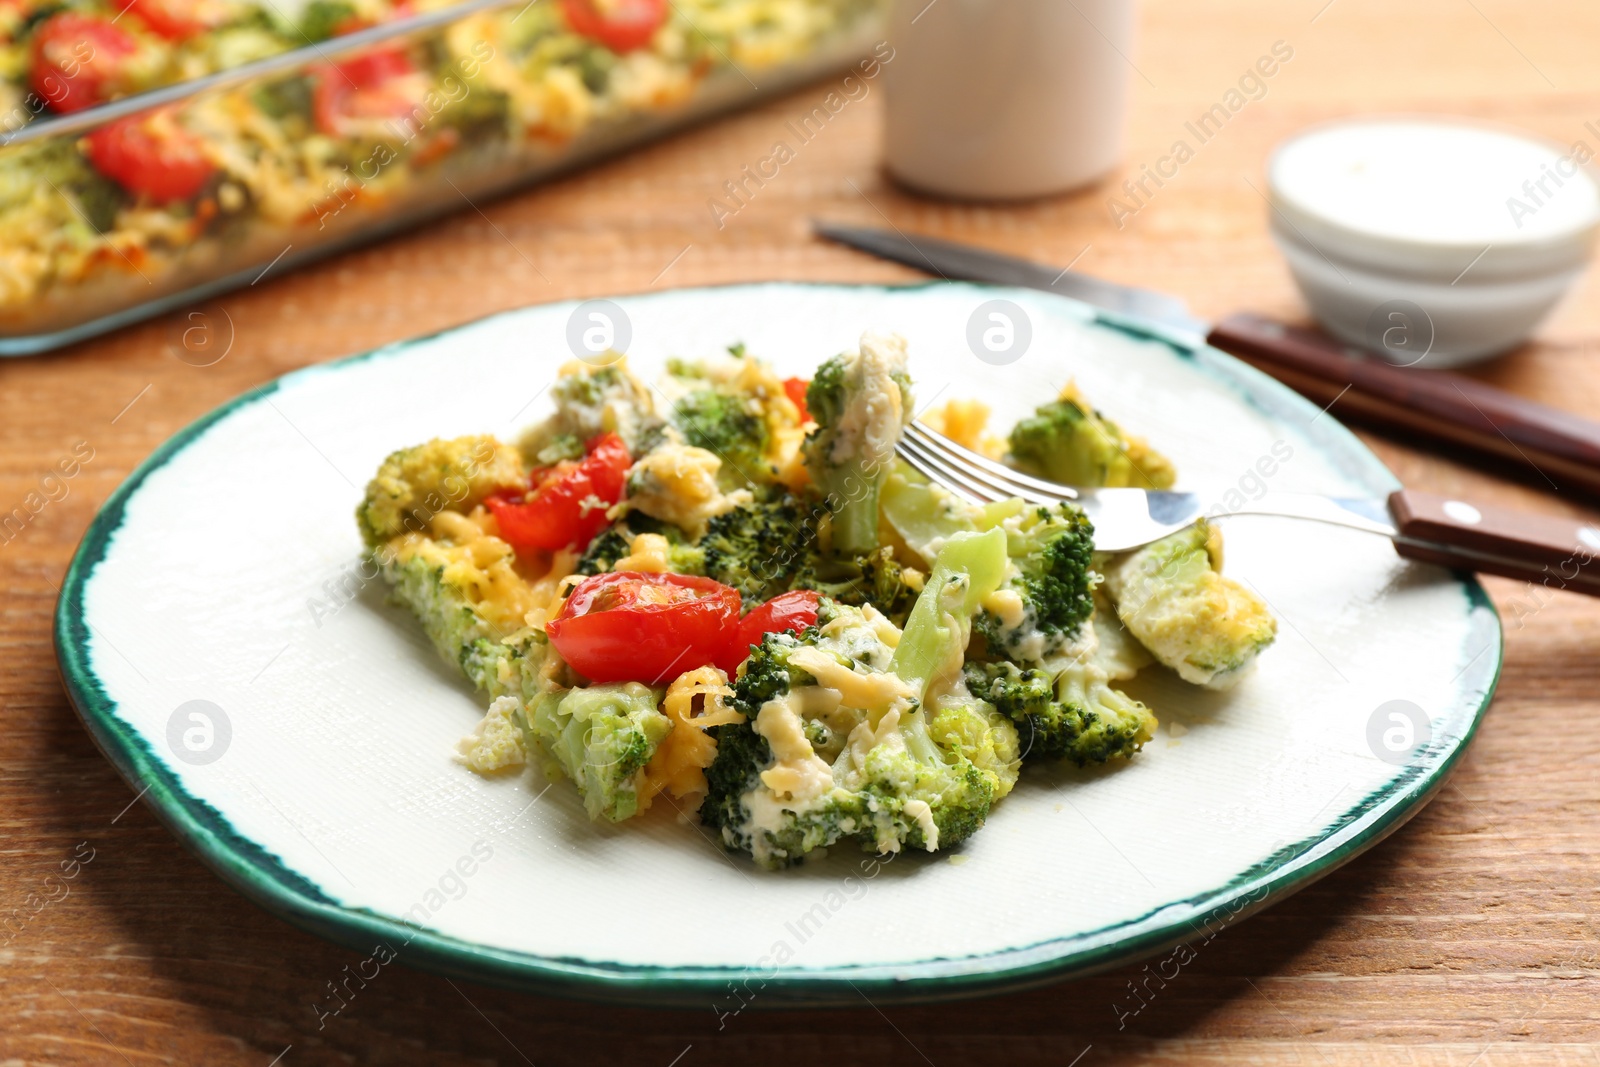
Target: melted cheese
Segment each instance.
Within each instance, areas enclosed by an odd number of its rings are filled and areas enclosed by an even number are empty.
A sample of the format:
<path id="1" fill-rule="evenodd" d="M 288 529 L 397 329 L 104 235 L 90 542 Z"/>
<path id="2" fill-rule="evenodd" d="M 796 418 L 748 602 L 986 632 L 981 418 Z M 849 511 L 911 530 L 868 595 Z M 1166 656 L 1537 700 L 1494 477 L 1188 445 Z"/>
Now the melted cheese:
<path id="1" fill-rule="evenodd" d="M 443 580 L 461 591 L 484 618 L 503 631 L 512 632 L 526 626 L 541 626 L 558 604 L 561 582 L 574 573 L 579 554 L 565 550 L 547 554 L 541 553 L 519 560 L 511 546 L 496 536 L 497 524 L 481 506 L 468 515 L 442 510 L 430 520 L 429 535 L 405 534 L 391 542 L 396 558 L 403 561 L 417 556 L 443 569 Z"/>
<path id="2" fill-rule="evenodd" d="M 937 850 L 939 834 L 937 826 L 934 822 L 931 807 L 927 802 L 919 799 L 913 799 L 905 803 L 902 810 L 904 814 L 915 821 L 923 833 L 926 849 L 931 852 Z"/>
<path id="3" fill-rule="evenodd" d="M 668 442 L 639 460 L 628 474 L 628 497 L 633 506 L 653 517 L 679 526 L 696 538 L 703 536 L 709 520 L 751 501 L 751 494 L 746 489 L 724 494 L 716 481 L 722 462 L 713 452 L 692 446 Z"/>
<path id="4" fill-rule="evenodd" d="M 791 470 L 794 464 L 801 461 L 800 448 L 806 434 L 798 408 L 789 398 L 782 381 L 768 363 L 752 357 L 734 361 L 738 368 L 730 383 L 736 389 L 755 399 L 769 434 L 765 457 L 779 472 Z"/>
<path id="5" fill-rule="evenodd" d="M 618 559 L 612 567 L 613 572 L 631 571 L 645 573 L 667 573 L 671 571 L 670 560 L 670 544 L 664 536 L 650 533 L 636 535 L 630 543 L 629 555 Z"/>
<path id="6" fill-rule="evenodd" d="M 572 587 L 582 577 L 575 574 L 581 555 L 575 551 L 561 550 L 552 554 L 544 574 L 531 585 L 531 593 L 536 605 L 523 617 L 527 626 L 542 629 L 548 619 L 559 611 Z"/>
<path id="7" fill-rule="evenodd" d="M 876 637 L 887 647 L 891 649 L 898 648 L 903 632 L 869 603 L 862 606 L 863 617 L 871 628 Z M 918 573 L 908 569 L 904 569 L 902 575 Z"/>
<path id="8" fill-rule="evenodd" d="M 423 558 L 429 565 L 442 568 L 442 581 L 460 592 L 486 620 L 503 631 L 513 631 L 523 627 L 525 615 L 538 605 L 530 583 L 517 569 L 515 553 L 509 544 L 489 534 L 468 518 L 452 512 L 443 512 L 434 518 L 431 528 L 436 537 L 406 533 L 391 543 L 397 559 Z"/>
<path id="9" fill-rule="evenodd" d="M 664 790 L 679 798 L 707 792 L 704 770 L 716 757 L 716 741 L 706 733 L 711 727 L 745 721 L 743 715 L 726 705 L 726 700 L 733 695 L 725 675 L 715 667 L 707 666 L 682 674 L 670 684 L 660 708 L 672 723 L 672 730 L 661 742 L 642 772 L 638 788 L 639 809 L 647 808 L 653 798 Z M 696 697 L 701 698 L 700 707 L 696 707 Z"/>
<path id="10" fill-rule="evenodd" d="M 981 604 L 983 609 L 999 618 L 1004 629 L 1014 629 L 1021 625 L 1025 617 L 1025 605 L 1019 594 L 1013 590 L 1003 588 L 994 591 L 982 599 Z"/>
<path id="11" fill-rule="evenodd" d="M 910 699 L 914 691 L 894 673 L 886 672 L 864 674 L 839 663 L 825 652 L 811 646 L 802 646 L 791 653 L 789 659 L 790 664 L 814 676 L 820 685 L 839 691 L 843 704 L 856 708 L 873 710 L 885 708 L 900 699 Z"/>
<path id="12" fill-rule="evenodd" d="M 755 731 L 767 740 L 774 759 L 772 766 L 760 774 L 761 781 L 777 797 L 801 803 L 820 797 L 833 787 L 832 772 L 828 765 L 817 756 L 805 735 L 803 721 L 796 706 L 795 693 L 771 700 L 763 705 L 754 724 Z"/>
<path id="13" fill-rule="evenodd" d="M 876 725 L 869 721 L 863 721 L 852 730 L 847 742 L 850 765 L 857 772 L 864 769 L 867 756 L 871 751 L 881 745 L 889 744 L 903 747 L 904 741 L 899 729 L 902 713 L 900 707 L 892 707 L 880 718 Z"/>
<path id="14" fill-rule="evenodd" d="M 975 399 L 952 399 L 942 406 L 919 416 L 919 420 L 935 431 L 963 446 L 995 459 L 999 459 L 1005 450 L 1004 442 L 985 432 L 991 408 Z"/>

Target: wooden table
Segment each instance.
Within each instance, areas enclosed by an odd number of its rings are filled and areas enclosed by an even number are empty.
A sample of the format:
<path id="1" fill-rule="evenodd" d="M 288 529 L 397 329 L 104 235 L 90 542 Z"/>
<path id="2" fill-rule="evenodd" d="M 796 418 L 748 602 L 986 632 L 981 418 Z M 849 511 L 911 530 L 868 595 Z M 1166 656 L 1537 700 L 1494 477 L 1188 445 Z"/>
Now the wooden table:
<path id="1" fill-rule="evenodd" d="M 53 663 L 49 619 L 68 558 L 99 503 L 167 436 L 224 400 L 287 370 L 529 302 L 651 288 L 774 278 L 884 280 L 909 274 L 809 239 L 805 219 L 817 215 L 940 233 L 1183 294 L 1208 317 L 1244 307 L 1295 318 L 1303 311 L 1267 233 L 1261 173 L 1270 146 L 1307 123 L 1361 111 L 1449 111 L 1524 126 L 1562 141 L 1600 141 L 1583 123 L 1600 119 L 1600 6 L 1573 0 L 1521 6 L 1509 0 L 1150 0 L 1143 11 L 1128 169 L 1153 160 L 1279 39 L 1294 58 L 1120 230 L 1107 216 L 1108 187 L 1022 207 L 954 206 L 906 196 L 878 172 L 878 99 L 853 104 L 720 231 L 706 205 L 724 180 L 767 153 L 784 121 L 821 99 L 821 86 L 535 192 L 465 211 L 422 231 L 223 298 L 233 346 L 215 366 L 192 367 L 170 354 L 177 316 L 0 370 L 0 501 L 8 511 L 80 440 L 95 451 L 81 475 L 0 553 L 6 596 L 0 626 L 1 911 L 17 908 L 84 841 L 96 856 L 71 889 L 0 950 L 0 1059 L 8 1063 L 250 1064 L 293 1063 L 604 1063 L 696 1067 L 716 1062 L 1004 1063 L 1425 1064 L 1600 1063 L 1600 916 L 1600 604 L 1561 593 L 1537 610 L 1511 582 L 1489 583 L 1507 619 L 1507 666 L 1493 710 L 1455 777 L 1406 829 L 1332 876 L 1222 936 L 1123 1029 L 1114 1011 L 1137 967 L 1009 998 L 938 1007 L 743 1014 L 720 1033 L 713 1012 L 623 1011 L 516 995 L 392 968 L 319 1031 L 311 1000 L 357 956 L 286 926 L 236 895 L 176 844 L 96 751 L 64 699 Z M 1481 372 L 1500 385 L 1577 412 L 1600 412 L 1600 317 L 1592 281 L 1529 348 Z M 1369 435 L 1380 456 L 1409 484 L 1528 507 L 1573 511 L 1577 504 Z"/>

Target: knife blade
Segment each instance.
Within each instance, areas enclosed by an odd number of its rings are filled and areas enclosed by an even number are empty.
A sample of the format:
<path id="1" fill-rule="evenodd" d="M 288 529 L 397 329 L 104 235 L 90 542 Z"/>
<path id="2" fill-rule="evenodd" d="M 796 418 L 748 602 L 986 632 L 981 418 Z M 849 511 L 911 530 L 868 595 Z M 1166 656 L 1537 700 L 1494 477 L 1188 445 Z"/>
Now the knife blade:
<path id="1" fill-rule="evenodd" d="M 1463 448 L 1495 464 L 1497 470 L 1556 493 L 1575 491 L 1600 498 L 1600 423 L 1517 396 L 1467 376 L 1440 370 L 1397 366 L 1373 354 L 1312 331 L 1247 313 L 1231 314 L 1213 326 L 1192 314 L 1180 298 L 937 238 L 894 231 L 814 221 L 816 234 L 842 245 L 948 279 L 1030 288 L 1074 298 L 1106 310 L 1166 327 L 1177 342 L 1220 349 L 1246 361 L 1341 418 L 1356 421 L 1442 446 L 1447 455 L 1459 456 Z"/>
<path id="2" fill-rule="evenodd" d="M 912 238 L 902 232 L 813 221 L 814 230 L 819 236 L 872 255 L 951 280 L 960 280 L 1037 289 L 1072 297 L 1111 311 L 1160 322 L 1203 340 L 1210 325 L 1192 315 L 1183 300 L 1160 292 L 1110 282 L 1067 269 L 1059 269 L 1004 254 L 923 235 Z"/>

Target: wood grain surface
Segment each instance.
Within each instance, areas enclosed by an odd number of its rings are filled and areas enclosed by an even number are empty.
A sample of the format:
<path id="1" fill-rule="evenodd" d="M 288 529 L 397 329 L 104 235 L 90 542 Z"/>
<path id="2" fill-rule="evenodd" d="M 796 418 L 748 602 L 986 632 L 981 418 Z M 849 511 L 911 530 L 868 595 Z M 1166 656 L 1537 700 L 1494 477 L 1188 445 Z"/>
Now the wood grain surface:
<path id="1" fill-rule="evenodd" d="M 298 367 L 530 302 L 662 287 L 764 279 L 887 280 L 910 274 L 808 239 L 805 219 L 815 216 L 934 232 L 1185 295 L 1208 318 L 1243 308 L 1300 320 L 1304 313 L 1266 230 L 1262 164 L 1273 143 L 1310 123 L 1361 111 L 1458 112 L 1600 147 L 1585 122 L 1600 122 L 1600 8 L 1588 0 L 1211 0 L 1151 0 L 1142 10 L 1128 172 L 1154 159 L 1279 39 L 1294 58 L 1120 230 L 1108 218 L 1108 186 L 1021 207 L 951 206 L 898 192 L 878 170 L 878 98 L 853 103 L 720 230 L 706 205 L 724 180 L 766 155 L 786 120 L 821 99 L 819 86 L 547 187 L 468 210 L 409 235 L 225 297 L 201 309 L 228 354 L 210 367 L 183 362 L 175 338 L 191 321 L 175 315 L 55 354 L 0 366 L 0 510 L 11 510 L 81 441 L 94 451 L 66 493 L 0 548 L 5 600 L 0 610 L 0 914 L 30 915 L 0 948 L 0 1061 L 9 1064 L 612 1064 L 699 1067 L 716 1063 L 1029 1064 L 1600 1064 L 1600 602 L 1489 580 L 1506 622 L 1506 664 L 1499 695 L 1471 751 L 1432 804 L 1388 841 L 1296 897 L 1220 935 L 1135 1015 L 1124 1016 L 1139 966 L 1016 996 L 932 1007 L 742 1014 L 721 1026 L 713 1011 L 623 1010 L 517 995 L 391 967 L 321 1025 L 312 1004 L 361 957 L 293 929 L 243 900 L 179 847 L 91 744 L 60 690 L 49 621 L 66 563 L 96 508 L 145 456 L 178 428 L 251 386 Z M 1474 373 L 1518 393 L 1573 412 L 1600 413 L 1600 312 L 1591 280 L 1527 348 Z M 1499 504 L 1595 518 L 1534 469 L 1490 474 L 1371 435 L 1366 439 L 1408 485 Z M 31 910 L 62 861 L 92 853 L 62 900 Z M 628 909 L 639 920 L 683 903 L 639 900 Z"/>

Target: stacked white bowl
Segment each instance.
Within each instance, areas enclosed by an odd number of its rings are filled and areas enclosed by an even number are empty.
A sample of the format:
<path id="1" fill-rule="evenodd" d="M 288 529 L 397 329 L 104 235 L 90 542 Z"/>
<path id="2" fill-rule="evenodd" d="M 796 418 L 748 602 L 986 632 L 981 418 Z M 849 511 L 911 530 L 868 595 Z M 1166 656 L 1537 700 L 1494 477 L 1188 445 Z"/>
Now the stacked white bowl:
<path id="1" fill-rule="evenodd" d="M 1514 132 L 1433 119 L 1389 118 L 1343 122 L 1313 129 L 1279 146 L 1269 165 L 1272 231 L 1305 298 L 1324 327 L 1342 340 L 1373 350 L 1397 363 L 1441 368 L 1471 362 L 1512 349 L 1528 337 L 1585 270 L 1600 221 L 1600 193 L 1588 164 L 1597 149 L 1582 139 L 1566 147 Z"/>

